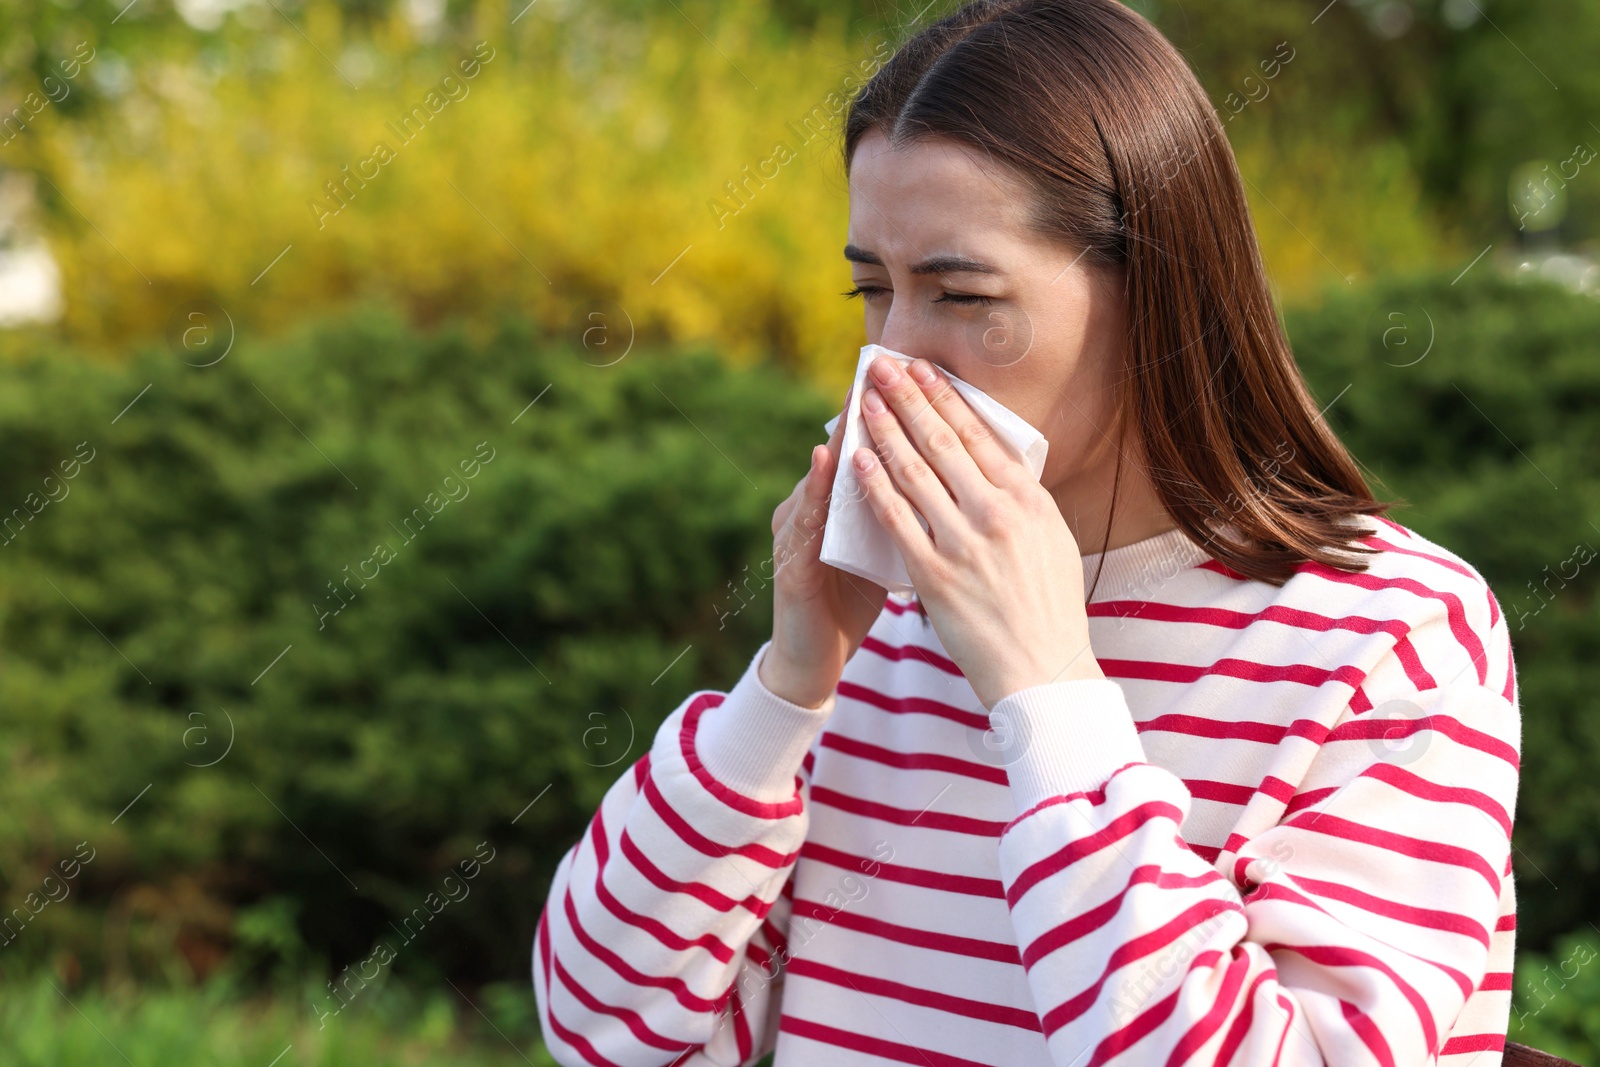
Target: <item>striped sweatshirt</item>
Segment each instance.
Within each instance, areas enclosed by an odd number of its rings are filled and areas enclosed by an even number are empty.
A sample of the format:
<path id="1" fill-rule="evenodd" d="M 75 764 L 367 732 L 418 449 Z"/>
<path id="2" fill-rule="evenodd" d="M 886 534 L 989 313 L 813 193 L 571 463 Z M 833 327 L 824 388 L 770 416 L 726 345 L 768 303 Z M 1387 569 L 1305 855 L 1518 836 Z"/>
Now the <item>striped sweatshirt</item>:
<path id="1" fill-rule="evenodd" d="M 890 597 L 823 707 L 801 708 L 768 691 L 756 672 L 768 641 L 729 691 L 694 691 L 663 721 L 648 750 L 617 779 L 554 875 L 532 945 L 532 974 L 544 1040 L 561 1065 L 746 1065 L 775 1050 L 774 1067 L 885 1065 L 1284 1065 L 1497 1067 L 1509 1020 L 1516 912 L 1510 846 L 1522 738 L 1508 625 L 1483 577 L 1460 557 L 1387 518 L 1359 518 L 1374 554 L 1362 574 L 1307 562 L 1281 587 L 1230 570 L 1178 529 L 1083 559 L 1092 649 L 1106 678 L 1052 682 L 1010 694 L 985 711 L 914 597 Z"/>

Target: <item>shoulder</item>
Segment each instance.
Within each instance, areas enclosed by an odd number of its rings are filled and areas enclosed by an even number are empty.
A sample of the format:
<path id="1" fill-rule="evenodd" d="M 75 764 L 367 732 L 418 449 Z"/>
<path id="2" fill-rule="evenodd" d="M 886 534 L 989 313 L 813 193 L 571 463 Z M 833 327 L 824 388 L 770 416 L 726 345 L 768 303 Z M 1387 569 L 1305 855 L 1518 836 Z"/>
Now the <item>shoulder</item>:
<path id="1" fill-rule="evenodd" d="M 1361 620 L 1392 632 L 1401 653 L 1413 655 L 1434 673 L 1439 684 L 1472 678 L 1514 700 L 1514 670 L 1511 660 L 1508 622 L 1487 580 L 1473 564 L 1454 551 L 1395 521 L 1379 516 L 1357 516 L 1359 523 L 1370 532 L 1356 542 L 1371 552 L 1360 556 L 1364 570 L 1346 571 L 1315 562 L 1302 563 L 1292 578 L 1279 589 L 1276 602 L 1294 605 L 1323 605 L 1323 613 Z"/>

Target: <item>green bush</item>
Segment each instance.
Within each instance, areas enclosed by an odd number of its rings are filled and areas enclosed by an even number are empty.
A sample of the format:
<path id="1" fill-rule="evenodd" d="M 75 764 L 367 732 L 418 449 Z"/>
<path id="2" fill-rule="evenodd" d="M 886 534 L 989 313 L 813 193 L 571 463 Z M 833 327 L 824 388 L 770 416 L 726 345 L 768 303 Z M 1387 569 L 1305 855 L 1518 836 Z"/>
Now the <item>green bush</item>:
<path id="1" fill-rule="evenodd" d="M 1390 516 L 1458 553 L 1483 572 L 1509 621 L 1518 678 L 1523 733 L 1522 766 L 1514 834 L 1520 945 L 1538 950 L 1600 912 L 1600 793 L 1594 774 L 1600 755 L 1600 617 L 1595 595 L 1600 573 L 1600 475 L 1593 462 L 1600 453 L 1600 356 L 1600 303 L 1542 283 L 1501 278 L 1483 264 L 1458 283 L 1447 276 L 1403 279 L 1333 296 L 1320 308 L 1286 316 L 1295 349 L 1332 426 L 1368 468 L 1378 494 L 1409 502 Z"/>
<path id="2" fill-rule="evenodd" d="M 42 978 L 0 987 L 0 1028 L 7 1036 L 0 1048 L 0 1067 L 99 1067 L 111 1063 L 184 1067 L 461 1067 L 553 1067 L 553 1062 L 533 1032 L 508 1028 L 488 1003 L 470 1003 L 449 988 L 431 993 L 394 987 L 375 997 L 362 1011 L 319 1026 L 298 1008 L 302 997 L 242 997 L 219 982 L 198 990 L 68 990 L 57 980 Z M 480 990 L 479 1002 L 496 988 Z"/>
<path id="3" fill-rule="evenodd" d="M 242 341 L 220 363 L 145 349 L 124 370 L 90 366 L 55 351 L 0 370 L 0 499 L 11 512 L 0 572 L 0 720 L 3 893 L 26 921 L 0 948 L 0 967 L 15 974 L 46 962 L 116 978 L 213 974 L 224 962 L 262 977 L 321 961 L 461 980 L 524 975 L 547 877 L 610 785 L 684 693 L 735 678 L 770 623 L 770 609 L 729 610 L 766 592 L 752 579 L 736 601 L 729 586 L 771 553 L 770 510 L 791 491 L 835 404 L 771 371 L 731 371 L 708 352 L 616 356 L 556 342 L 509 320 L 482 342 L 453 327 L 419 339 L 391 312 L 367 309 L 265 347 Z"/>
<path id="4" fill-rule="evenodd" d="M 1551 953 L 1519 956 L 1515 975 L 1513 1005 L 1507 1038 L 1585 1064 L 1600 1062 L 1600 928 L 1587 924 L 1559 939 Z"/>

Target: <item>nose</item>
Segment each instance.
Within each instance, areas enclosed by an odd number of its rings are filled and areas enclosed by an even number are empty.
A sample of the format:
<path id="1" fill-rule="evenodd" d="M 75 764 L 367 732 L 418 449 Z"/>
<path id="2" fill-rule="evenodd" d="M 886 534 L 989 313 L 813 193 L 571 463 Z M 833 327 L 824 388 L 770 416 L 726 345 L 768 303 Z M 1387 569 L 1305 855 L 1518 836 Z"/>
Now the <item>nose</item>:
<path id="1" fill-rule="evenodd" d="M 892 303 L 879 337 L 868 337 L 869 341 L 914 358 L 923 358 L 951 374 L 955 344 L 958 339 L 949 335 L 948 330 L 935 329 L 913 321 L 906 309 L 898 309 Z"/>

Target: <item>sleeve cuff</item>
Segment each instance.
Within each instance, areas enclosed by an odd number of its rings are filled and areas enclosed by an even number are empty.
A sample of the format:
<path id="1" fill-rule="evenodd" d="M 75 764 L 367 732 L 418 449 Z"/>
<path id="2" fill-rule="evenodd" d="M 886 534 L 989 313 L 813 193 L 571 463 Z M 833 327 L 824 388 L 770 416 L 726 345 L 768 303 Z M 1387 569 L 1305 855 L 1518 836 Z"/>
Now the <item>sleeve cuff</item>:
<path id="1" fill-rule="evenodd" d="M 1120 684 L 1111 679 L 1095 678 L 1048 683 L 1024 689 L 1000 699 L 990 712 L 991 727 L 1002 736 L 1014 738 L 1015 752 L 1006 764 L 1009 781 L 1019 816 L 1048 798 L 1097 789 L 1119 768 L 1131 762 L 1147 761 Z"/>
<path id="2" fill-rule="evenodd" d="M 694 747 L 702 765 L 717 781 L 748 797 L 765 802 L 780 802 L 794 796 L 794 779 L 812 742 L 830 717 L 836 703 L 836 693 L 830 694 L 821 707 L 814 709 L 795 704 L 771 692 L 759 679 L 758 668 L 771 643 L 770 639 L 759 648 L 744 673 L 720 704 L 703 712 L 697 726 Z"/>

